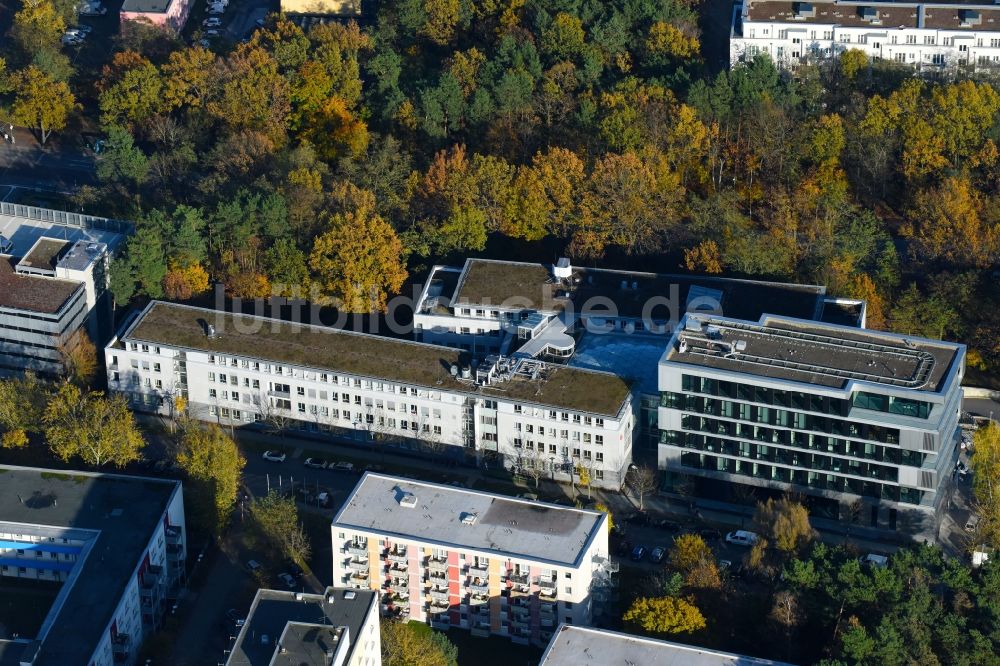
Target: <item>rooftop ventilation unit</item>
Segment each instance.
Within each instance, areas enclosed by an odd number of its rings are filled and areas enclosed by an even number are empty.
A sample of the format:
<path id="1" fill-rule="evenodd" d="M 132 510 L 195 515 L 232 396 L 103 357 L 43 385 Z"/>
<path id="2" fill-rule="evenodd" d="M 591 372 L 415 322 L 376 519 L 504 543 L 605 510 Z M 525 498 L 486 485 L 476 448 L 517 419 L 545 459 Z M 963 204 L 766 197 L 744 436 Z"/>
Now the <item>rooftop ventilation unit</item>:
<path id="1" fill-rule="evenodd" d="M 405 492 L 400 495 L 399 501 L 399 505 L 405 508 L 415 508 L 417 503 L 417 498 L 415 494 L 409 492 Z"/>
<path id="2" fill-rule="evenodd" d="M 344 592 L 344 599 L 349 600 L 354 600 L 357 596 L 356 592 L 349 590 L 348 590 Z"/>
<path id="3" fill-rule="evenodd" d="M 473 512 L 464 512 L 461 517 L 461 522 L 465 525 L 473 525 L 477 522 L 478 514 Z"/>
<path id="4" fill-rule="evenodd" d="M 969 27 L 983 24 L 982 23 L 982 16 L 979 11 L 967 9 L 959 12 L 962 27 Z"/>
<path id="5" fill-rule="evenodd" d="M 553 268 L 553 276 L 557 279 L 569 279 L 572 275 L 572 267 L 569 259 L 564 257 L 559 259 L 558 260 Z"/>
<path id="6" fill-rule="evenodd" d="M 212 340 L 216 339 L 217 335 L 215 327 L 211 324 L 207 324 L 206 329 L 206 334 L 208 339 Z"/>

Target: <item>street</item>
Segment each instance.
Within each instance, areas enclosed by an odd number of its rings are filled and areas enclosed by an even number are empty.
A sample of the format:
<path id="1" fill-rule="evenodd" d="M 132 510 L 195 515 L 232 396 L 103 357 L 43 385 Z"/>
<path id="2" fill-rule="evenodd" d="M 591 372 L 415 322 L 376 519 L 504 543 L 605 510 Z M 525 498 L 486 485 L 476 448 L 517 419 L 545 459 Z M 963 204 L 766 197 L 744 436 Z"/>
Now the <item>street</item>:
<path id="1" fill-rule="evenodd" d="M 96 184 L 94 157 L 73 146 L 74 141 L 69 135 L 53 136 L 46 147 L 40 147 L 31 132 L 23 128 L 15 128 L 16 143 L 12 144 L 5 142 L 0 143 L 0 185 L 6 185 L 48 191 L 72 192 L 81 186 Z"/>

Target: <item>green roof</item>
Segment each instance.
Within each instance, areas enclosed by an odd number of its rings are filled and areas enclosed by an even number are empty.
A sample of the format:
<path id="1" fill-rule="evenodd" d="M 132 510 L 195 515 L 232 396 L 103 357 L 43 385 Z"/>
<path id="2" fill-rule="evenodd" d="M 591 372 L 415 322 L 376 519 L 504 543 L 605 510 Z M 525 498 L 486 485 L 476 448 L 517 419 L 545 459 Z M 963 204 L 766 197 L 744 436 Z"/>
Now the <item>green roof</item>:
<path id="1" fill-rule="evenodd" d="M 451 348 L 272 319 L 159 302 L 150 304 L 123 339 L 136 340 L 173 347 L 200 350 L 326 370 L 443 390 L 476 394 L 615 417 L 630 394 L 627 384 L 616 375 L 577 369 L 559 365 L 546 365 L 547 371 L 541 379 L 514 378 L 494 387 L 481 387 L 457 380 L 450 375 L 450 367 L 461 362 L 459 351 Z M 210 340 L 205 333 L 208 323 L 215 327 L 216 337 Z"/>

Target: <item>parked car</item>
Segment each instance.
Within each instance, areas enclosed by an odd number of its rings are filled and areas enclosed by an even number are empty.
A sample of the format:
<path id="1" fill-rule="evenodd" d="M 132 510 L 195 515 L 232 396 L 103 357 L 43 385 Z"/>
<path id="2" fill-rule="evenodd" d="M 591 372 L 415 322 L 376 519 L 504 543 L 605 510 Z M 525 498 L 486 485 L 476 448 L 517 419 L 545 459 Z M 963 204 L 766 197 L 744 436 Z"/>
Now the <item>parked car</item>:
<path id="1" fill-rule="evenodd" d="M 304 570 L 297 564 L 293 561 L 289 559 L 285 561 L 284 565 L 295 578 L 301 578 L 304 574 Z"/>
<path id="2" fill-rule="evenodd" d="M 538 495 L 531 493 L 522 493 L 517 496 L 518 498 L 523 499 L 529 501 L 538 501 Z"/>
<path id="3" fill-rule="evenodd" d="M 320 458 L 313 458 L 311 457 L 306 459 L 303 463 L 304 467 L 315 469 L 327 469 L 327 463 L 324 459 Z"/>
<path id="4" fill-rule="evenodd" d="M 216 16 L 224 14 L 225 10 L 224 6 L 216 5 L 211 5 L 208 10 L 208 14 L 212 16 Z"/>
<path id="5" fill-rule="evenodd" d="M 335 462 L 328 465 L 328 469 L 331 469 L 335 471 L 339 471 L 352 472 L 354 469 L 353 463 L 340 461 L 339 462 Z"/>
<path id="6" fill-rule="evenodd" d="M 235 609 L 230 609 L 226 612 L 225 616 L 228 623 L 237 628 L 242 627 L 245 623 L 245 618 Z"/>
<path id="7" fill-rule="evenodd" d="M 731 569 L 733 564 L 731 560 L 723 559 L 718 560 L 718 567 L 719 571 L 726 571 Z"/>
<path id="8" fill-rule="evenodd" d="M 625 520 L 628 524 L 642 526 L 650 525 L 651 521 L 649 515 L 643 512 L 637 512 L 628 516 Z"/>
<path id="9" fill-rule="evenodd" d="M 107 14 L 107 8 L 104 7 L 98 4 L 86 4 L 80 7 L 79 14 L 81 16 L 103 16 Z"/>
<path id="10" fill-rule="evenodd" d="M 221 34 L 220 30 L 214 29 L 210 29 L 205 32 L 206 37 L 219 37 Z"/>
<path id="11" fill-rule="evenodd" d="M 262 565 L 254 559 L 252 559 L 247 562 L 247 569 L 252 573 L 256 572 L 262 568 Z"/>
<path id="12" fill-rule="evenodd" d="M 726 542 L 736 545 L 747 546 L 752 546 L 757 542 L 759 538 L 757 534 L 753 532 L 742 530 L 737 530 L 728 533 L 725 538 Z"/>
<path id="13" fill-rule="evenodd" d="M 642 545 L 636 545 L 631 552 L 630 559 L 635 562 L 641 562 L 644 557 L 646 552 L 646 548 Z"/>
<path id="14" fill-rule="evenodd" d="M 650 553 L 650 560 L 654 563 L 658 564 L 662 562 L 666 555 L 666 549 L 662 547 L 658 546 L 654 547 Z"/>
<path id="15" fill-rule="evenodd" d="M 265 451 L 262 457 L 265 461 L 283 463 L 286 458 L 286 454 L 282 452 L 269 450 Z"/>
<path id="16" fill-rule="evenodd" d="M 83 35 L 89 35 L 93 30 L 92 26 L 86 25 L 77 25 L 71 29 Z"/>
<path id="17" fill-rule="evenodd" d="M 217 27 L 221 25 L 221 19 L 215 17 L 211 17 L 203 20 L 203 26 L 211 28 Z"/>
<path id="18" fill-rule="evenodd" d="M 714 529 L 702 529 L 699 533 L 703 540 L 707 541 L 720 539 L 721 535 L 719 531 Z"/>
<path id="19" fill-rule="evenodd" d="M 82 36 L 75 35 L 66 33 L 62 36 L 61 41 L 62 45 L 67 46 L 75 46 L 81 44 L 83 40 Z"/>
<path id="20" fill-rule="evenodd" d="M 278 578 L 290 589 L 294 589 L 297 587 L 297 583 L 293 577 L 287 573 L 279 573 Z"/>
<path id="21" fill-rule="evenodd" d="M 255 24 L 258 28 L 261 28 L 265 26 L 266 22 L 265 18 L 260 18 L 256 19 Z"/>
<path id="22" fill-rule="evenodd" d="M 198 44 L 202 47 L 207 49 L 211 46 L 211 42 L 207 39 L 203 39 L 198 40 Z"/>

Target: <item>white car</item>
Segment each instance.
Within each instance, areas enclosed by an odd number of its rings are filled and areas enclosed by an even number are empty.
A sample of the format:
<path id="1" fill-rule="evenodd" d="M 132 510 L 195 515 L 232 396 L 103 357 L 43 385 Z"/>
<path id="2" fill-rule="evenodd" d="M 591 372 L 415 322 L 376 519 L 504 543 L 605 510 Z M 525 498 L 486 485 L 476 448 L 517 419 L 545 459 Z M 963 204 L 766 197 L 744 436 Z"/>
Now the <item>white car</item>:
<path id="1" fill-rule="evenodd" d="M 203 20 L 203 26 L 211 28 L 217 27 L 221 25 L 221 20 L 216 17 L 211 17 Z"/>
<path id="2" fill-rule="evenodd" d="M 219 30 L 215 29 L 209 29 L 205 31 L 205 35 L 208 37 L 219 37 L 221 34 Z"/>
<path id="3" fill-rule="evenodd" d="M 222 15 L 225 11 L 225 6 L 218 4 L 214 4 L 209 6 L 208 13 L 211 15 Z"/>
<path id="4" fill-rule="evenodd" d="M 884 568 L 888 566 L 888 556 L 870 553 L 859 559 L 859 563 L 863 566 L 867 566 L 866 565 L 874 567 Z"/>
<path id="5" fill-rule="evenodd" d="M 61 39 L 61 43 L 65 46 L 73 46 L 81 44 L 83 41 L 83 37 L 68 34 L 64 34 Z"/>
<path id="6" fill-rule="evenodd" d="M 737 530 L 728 533 L 725 537 L 725 541 L 735 545 L 748 546 L 752 546 L 757 542 L 759 538 L 757 534 L 753 532 L 742 530 Z"/>
<path id="7" fill-rule="evenodd" d="M 352 472 L 354 468 L 353 464 L 348 462 L 337 462 L 329 464 L 327 468 L 335 471 L 339 471 Z"/>
<path id="8" fill-rule="evenodd" d="M 315 469 L 326 469 L 327 463 L 323 459 L 319 458 L 313 458 L 311 457 L 306 459 L 303 463 L 304 467 Z"/>
<path id="9" fill-rule="evenodd" d="M 263 456 L 262 456 L 265 461 L 283 463 L 286 458 L 286 454 L 281 452 L 268 450 L 264 452 Z"/>

